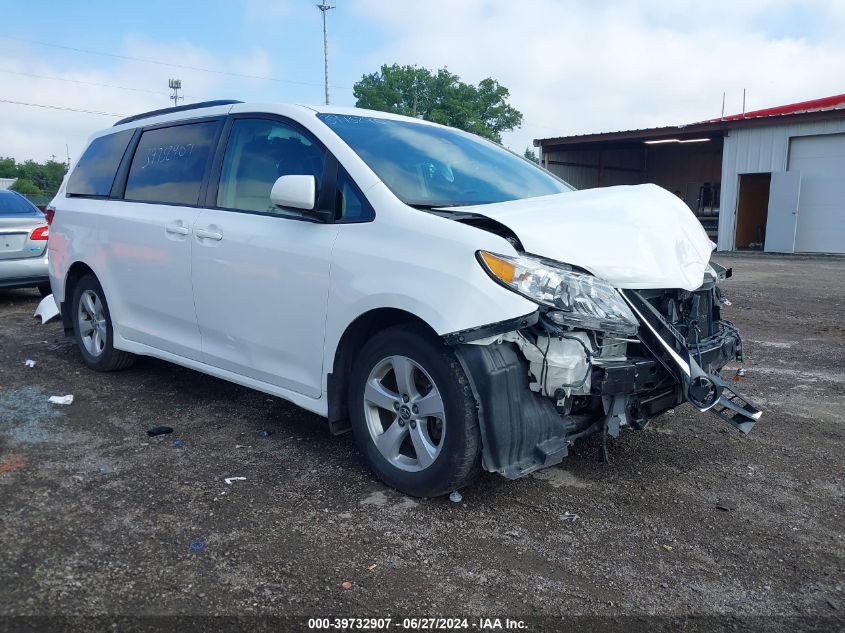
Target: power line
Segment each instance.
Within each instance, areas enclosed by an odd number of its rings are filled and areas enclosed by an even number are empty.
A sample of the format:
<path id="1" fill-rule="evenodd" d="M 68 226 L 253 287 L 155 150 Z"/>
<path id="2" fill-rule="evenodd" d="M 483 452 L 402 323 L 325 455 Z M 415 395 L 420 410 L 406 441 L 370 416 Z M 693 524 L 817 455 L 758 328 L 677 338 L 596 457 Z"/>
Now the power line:
<path id="1" fill-rule="evenodd" d="M 94 86 L 141 92 L 158 95 L 167 95 L 168 93 L 146 89 L 123 86 L 111 84 L 86 81 L 82 80 L 59 77 L 48 76 L 4 69 L 0 69 L 0 72 L 33 78 L 73 83 L 77 84 Z"/>
<path id="2" fill-rule="evenodd" d="M 4 99 L 0 99 L 0 103 L 5 103 L 25 106 L 67 111 L 115 117 L 123 117 L 123 114 L 96 111 L 60 106 L 44 104 L 30 103 Z"/>
<path id="3" fill-rule="evenodd" d="M 0 38 L 77 52 L 151 64 L 210 73 L 214 74 L 259 80 L 308 86 L 323 86 L 317 83 L 282 79 L 273 77 L 254 75 L 187 65 L 179 64 L 158 60 L 148 59 L 80 48 L 7 35 L 0 34 Z M 347 86 L 333 86 L 340 88 L 350 88 Z"/>

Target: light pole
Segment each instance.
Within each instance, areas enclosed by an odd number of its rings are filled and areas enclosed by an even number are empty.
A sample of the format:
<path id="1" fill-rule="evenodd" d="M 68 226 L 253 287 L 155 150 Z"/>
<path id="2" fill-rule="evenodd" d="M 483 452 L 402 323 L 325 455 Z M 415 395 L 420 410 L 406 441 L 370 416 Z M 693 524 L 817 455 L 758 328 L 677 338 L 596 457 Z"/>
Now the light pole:
<path id="1" fill-rule="evenodd" d="M 323 3 L 315 5 L 322 12 L 324 48 L 324 75 L 325 97 L 325 104 L 329 105 L 328 64 L 327 35 L 326 12 L 336 7 L 334 6 Z"/>
<path id="2" fill-rule="evenodd" d="M 180 79 L 169 79 L 168 83 L 170 89 L 174 92 L 170 95 L 169 99 L 173 100 L 174 104 L 174 107 L 178 105 L 178 101 L 184 99 L 184 97 L 178 95 L 178 91 L 182 88 L 181 81 Z"/>

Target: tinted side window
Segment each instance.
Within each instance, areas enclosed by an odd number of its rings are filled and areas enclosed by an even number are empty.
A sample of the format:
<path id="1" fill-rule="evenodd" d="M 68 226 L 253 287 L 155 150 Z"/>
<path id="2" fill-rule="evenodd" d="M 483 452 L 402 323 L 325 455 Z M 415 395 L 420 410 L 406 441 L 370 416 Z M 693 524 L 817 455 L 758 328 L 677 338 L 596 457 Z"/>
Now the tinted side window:
<path id="1" fill-rule="evenodd" d="M 11 191 L 0 190 L 0 217 L 28 215 L 33 216 L 43 216 L 40 210 L 36 207 L 23 196 Z"/>
<path id="2" fill-rule="evenodd" d="M 270 200 L 270 192 L 275 181 L 282 175 L 314 175 L 319 190 L 325 159 L 324 151 L 294 127 L 278 121 L 258 119 L 238 119 L 233 122 L 223 164 L 217 197 L 217 206 L 224 208 L 269 213 L 282 213 Z"/>
<path id="3" fill-rule="evenodd" d="M 129 171 L 124 199 L 131 200 L 196 205 L 208 160 L 214 148 L 219 122 L 212 121 L 161 128 L 145 131 L 141 137 Z"/>
<path id="4" fill-rule="evenodd" d="M 69 178 L 66 190 L 66 194 L 73 195 L 108 196 L 112 187 L 116 173 L 125 151 L 135 130 L 125 130 L 94 139 L 85 151 Z"/>
<path id="5" fill-rule="evenodd" d="M 343 222 L 365 222 L 373 220 L 375 216 L 374 210 L 352 180 L 345 170 L 338 168 L 337 184 L 335 204 L 336 220 Z"/>

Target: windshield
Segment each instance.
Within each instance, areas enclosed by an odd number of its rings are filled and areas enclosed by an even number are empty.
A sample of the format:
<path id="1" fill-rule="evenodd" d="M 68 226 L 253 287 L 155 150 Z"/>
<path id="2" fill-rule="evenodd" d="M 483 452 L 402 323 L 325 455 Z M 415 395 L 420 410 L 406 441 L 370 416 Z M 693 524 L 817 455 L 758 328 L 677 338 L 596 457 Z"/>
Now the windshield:
<path id="1" fill-rule="evenodd" d="M 318 114 L 319 118 L 356 152 L 396 196 L 409 205 L 431 207 L 485 204 L 554 194 L 573 190 L 568 185 L 534 164 L 485 139 L 453 129 L 419 123 L 350 115 Z"/>
<path id="2" fill-rule="evenodd" d="M 42 215 L 38 208 L 21 196 L 12 192 L 0 192 L 0 216 Z"/>

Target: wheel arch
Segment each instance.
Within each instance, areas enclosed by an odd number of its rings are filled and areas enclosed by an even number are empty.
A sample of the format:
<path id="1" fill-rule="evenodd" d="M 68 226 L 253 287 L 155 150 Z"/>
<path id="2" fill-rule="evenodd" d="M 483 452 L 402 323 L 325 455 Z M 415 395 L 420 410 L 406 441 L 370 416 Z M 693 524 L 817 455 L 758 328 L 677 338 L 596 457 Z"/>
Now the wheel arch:
<path id="1" fill-rule="evenodd" d="M 64 299 L 59 306 L 64 330 L 66 335 L 72 335 L 73 331 L 73 324 L 71 312 L 71 304 L 74 290 L 76 285 L 85 275 L 90 274 L 97 278 L 96 274 L 90 266 L 84 262 L 80 261 L 76 261 L 69 267 L 64 279 Z"/>
<path id="2" fill-rule="evenodd" d="M 349 430 L 347 393 L 349 377 L 354 360 L 365 343 L 376 333 L 393 326 L 407 324 L 422 324 L 435 338 L 438 334 L 426 321 L 414 314 L 402 309 L 385 307 L 373 309 L 360 315 L 347 326 L 340 338 L 334 354 L 331 369 L 327 376 L 327 392 L 328 418 L 330 430 L 335 434 L 343 433 Z"/>

